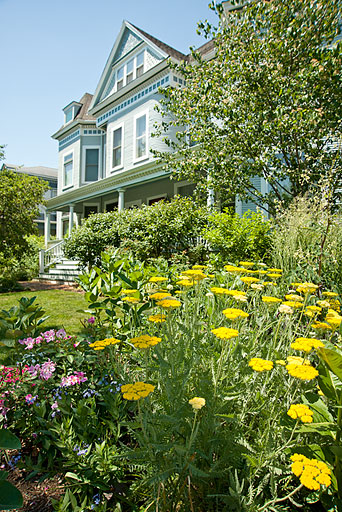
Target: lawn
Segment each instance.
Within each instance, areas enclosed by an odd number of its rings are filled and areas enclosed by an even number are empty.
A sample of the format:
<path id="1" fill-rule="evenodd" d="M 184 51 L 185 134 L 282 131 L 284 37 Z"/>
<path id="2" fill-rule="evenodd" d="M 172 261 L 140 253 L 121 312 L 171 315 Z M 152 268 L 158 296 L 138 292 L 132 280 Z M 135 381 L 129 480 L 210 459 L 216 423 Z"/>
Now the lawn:
<path id="1" fill-rule="evenodd" d="M 87 308 L 87 304 L 82 293 L 78 293 L 74 291 L 56 290 L 41 290 L 36 292 L 29 291 L 5 293 L 0 294 L 0 310 L 7 310 L 14 306 L 21 297 L 26 297 L 30 298 L 36 296 L 36 303 L 43 307 L 50 317 L 42 326 L 44 331 L 51 328 L 64 328 L 68 334 L 77 334 L 82 328 L 80 321 L 91 315 L 81 312 Z"/>

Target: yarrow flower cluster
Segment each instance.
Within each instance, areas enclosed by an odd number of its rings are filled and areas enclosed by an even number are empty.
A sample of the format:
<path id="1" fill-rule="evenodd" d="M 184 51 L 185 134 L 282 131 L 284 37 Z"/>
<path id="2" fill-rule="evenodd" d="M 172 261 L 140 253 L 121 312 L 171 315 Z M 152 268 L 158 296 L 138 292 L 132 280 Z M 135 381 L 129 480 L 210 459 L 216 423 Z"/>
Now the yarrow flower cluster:
<path id="1" fill-rule="evenodd" d="M 225 315 L 227 319 L 231 320 L 235 320 L 238 318 L 245 318 L 249 317 L 249 314 L 242 310 L 237 308 L 228 308 L 224 310 L 223 311 L 224 316 Z"/>
<path id="2" fill-rule="evenodd" d="M 206 403 L 205 399 L 200 397 L 195 397 L 189 400 L 189 404 L 192 406 L 193 410 L 200 410 Z"/>
<path id="3" fill-rule="evenodd" d="M 292 362 L 288 364 L 287 363 L 286 368 L 289 374 L 294 377 L 298 378 L 302 380 L 312 380 L 316 377 L 317 377 L 319 373 L 318 372 L 311 364 L 305 364 L 298 362 L 299 363 L 293 362 Z"/>
<path id="4" fill-rule="evenodd" d="M 139 400 L 140 398 L 144 398 L 154 391 L 155 386 L 140 381 L 133 384 L 127 384 L 121 386 L 121 391 L 123 394 L 123 398 L 127 400 Z"/>
<path id="5" fill-rule="evenodd" d="M 239 331 L 238 330 L 224 327 L 221 327 L 211 330 L 212 333 L 219 338 L 225 340 L 229 340 L 229 339 L 237 337 L 239 335 Z"/>
<path id="6" fill-rule="evenodd" d="M 314 348 L 324 347 L 324 343 L 323 343 L 319 340 L 313 338 L 309 338 L 301 337 L 296 339 L 292 344 L 291 342 L 291 348 L 302 351 L 309 352 Z"/>
<path id="7" fill-rule="evenodd" d="M 166 321 L 166 316 L 162 314 L 153 314 L 155 315 L 150 315 L 148 318 L 149 321 L 155 323 L 162 323 Z"/>
<path id="8" fill-rule="evenodd" d="M 282 299 L 276 298 L 278 297 L 270 296 L 262 296 L 262 301 L 265 303 L 271 304 L 280 303 L 282 302 Z"/>
<path id="9" fill-rule="evenodd" d="M 177 308 L 181 306 L 181 302 L 176 299 L 170 297 L 169 299 L 164 299 L 160 301 L 157 302 L 156 305 L 161 307 L 167 309 Z"/>
<path id="10" fill-rule="evenodd" d="M 107 339 L 95 341 L 88 346 L 92 348 L 95 350 L 102 350 L 106 348 L 107 346 L 114 345 L 122 342 L 121 341 L 121 340 L 114 338 L 105 338 Z"/>
<path id="11" fill-rule="evenodd" d="M 290 457 L 293 462 L 291 466 L 292 472 L 298 477 L 300 478 L 300 482 L 306 487 L 311 490 L 319 490 L 322 484 L 327 487 L 331 485 L 331 471 L 325 463 L 316 459 L 310 459 L 300 454 L 295 453 Z"/>
<path id="12" fill-rule="evenodd" d="M 130 342 L 137 348 L 150 348 L 148 347 L 154 346 L 161 342 L 161 338 L 154 336 L 144 335 L 142 335 L 131 339 Z"/>
<path id="13" fill-rule="evenodd" d="M 62 378 L 60 386 L 62 387 L 66 387 L 73 386 L 77 384 L 82 383 L 88 380 L 84 372 L 76 372 L 73 374 Z"/>
<path id="14" fill-rule="evenodd" d="M 249 361 L 248 365 L 254 370 L 259 372 L 272 370 L 273 366 L 274 366 L 272 361 L 263 359 L 261 358 L 253 358 Z"/>
<path id="15" fill-rule="evenodd" d="M 311 423 L 313 420 L 313 412 L 307 405 L 303 404 L 292 404 L 287 412 L 288 415 L 293 419 L 299 419 L 304 423 Z"/>

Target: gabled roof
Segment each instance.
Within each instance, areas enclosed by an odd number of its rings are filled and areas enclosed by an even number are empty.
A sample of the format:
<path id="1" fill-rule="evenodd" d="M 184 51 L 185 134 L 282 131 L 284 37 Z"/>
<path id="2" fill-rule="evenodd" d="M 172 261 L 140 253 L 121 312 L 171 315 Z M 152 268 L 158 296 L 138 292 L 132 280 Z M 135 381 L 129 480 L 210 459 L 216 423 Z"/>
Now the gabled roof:
<path id="1" fill-rule="evenodd" d="M 30 175 L 43 177 L 50 178 L 57 178 L 58 170 L 59 169 L 42 166 L 27 167 L 6 163 L 2 165 L 1 170 L 7 169 L 16 172 Z"/>
<path id="2" fill-rule="evenodd" d="M 81 107 L 78 113 L 75 117 L 74 120 L 67 124 L 63 124 L 52 137 L 55 138 L 61 134 L 59 132 L 72 128 L 77 125 L 77 121 L 95 121 L 96 119 L 94 116 L 88 113 L 89 107 L 93 97 L 93 95 L 89 93 L 85 93 L 80 100 L 79 103 Z"/>
<path id="3" fill-rule="evenodd" d="M 157 46 L 168 55 L 171 57 L 173 57 L 178 60 L 187 60 L 188 56 L 170 46 L 144 31 L 134 25 L 131 25 L 137 30 L 145 37 L 147 38 Z"/>
<path id="4" fill-rule="evenodd" d="M 187 56 L 175 49 L 159 40 L 125 20 L 122 24 L 121 28 L 107 60 L 106 64 L 99 81 L 92 101 L 90 105 L 90 110 L 102 100 L 103 91 L 106 90 L 106 86 L 110 80 L 113 64 L 117 60 L 124 57 L 120 52 L 120 47 L 124 40 L 125 35 L 129 31 L 133 39 L 135 38 L 136 42 L 135 47 L 137 47 L 139 43 L 144 42 L 159 56 L 161 60 L 165 60 L 170 57 L 179 61 L 182 60 L 187 60 Z"/>

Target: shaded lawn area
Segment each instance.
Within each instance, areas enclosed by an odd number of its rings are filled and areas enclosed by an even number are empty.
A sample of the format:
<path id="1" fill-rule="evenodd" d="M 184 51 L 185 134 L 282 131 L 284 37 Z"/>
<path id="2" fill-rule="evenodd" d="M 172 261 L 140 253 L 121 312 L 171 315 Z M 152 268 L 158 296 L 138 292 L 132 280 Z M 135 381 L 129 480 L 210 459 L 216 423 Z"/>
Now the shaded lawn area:
<path id="1" fill-rule="evenodd" d="M 33 304 L 38 304 L 46 311 L 46 315 L 50 316 L 42 325 L 42 331 L 54 328 L 64 328 L 68 334 L 77 334 L 82 330 L 82 326 L 79 320 L 84 320 L 92 315 L 88 313 L 77 312 L 83 310 L 87 309 L 87 303 L 84 298 L 83 294 L 72 291 L 54 289 L 52 290 L 28 291 L 4 293 L 0 294 L 0 310 L 7 310 L 18 304 L 18 300 L 22 297 L 26 297 L 30 298 L 36 296 L 36 300 Z"/>

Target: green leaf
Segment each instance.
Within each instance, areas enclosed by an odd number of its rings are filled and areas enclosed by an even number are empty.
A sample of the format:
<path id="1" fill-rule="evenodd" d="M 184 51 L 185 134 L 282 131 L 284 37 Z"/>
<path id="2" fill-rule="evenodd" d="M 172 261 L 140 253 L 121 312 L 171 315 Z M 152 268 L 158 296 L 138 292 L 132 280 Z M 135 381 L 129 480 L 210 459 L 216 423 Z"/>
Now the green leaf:
<path id="1" fill-rule="evenodd" d="M 0 429 L 0 449 L 6 450 L 11 449 L 17 450 L 21 448 L 21 444 L 19 439 L 7 429 Z"/>
<path id="2" fill-rule="evenodd" d="M 0 480 L 0 510 L 11 510 L 19 508 L 23 506 L 23 498 L 19 490 L 15 487 L 9 482 L 5 480 Z"/>
<path id="3" fill-rule="evenodd" d="M 0 481 L 3 480 L 5 480 L 7 477 L 9 473 L 6 471 L 0 471 Z"/>
<path id="4" fill-rule="evenodd" d="M 81 481 L 83 480 L 76 474 L 71 472 L 67 472 L 65 475 L 66 478 L 70 478 L 74 480 Z"/>
<path id="5" fill-rule="evenodd" d="M 317 351 L 319 357 L 326 363 L 329 368 L 339 379 L 342 383 L 342 356 L 335 351 L 330 349 L 322 348 L 318 348 Z"/>

